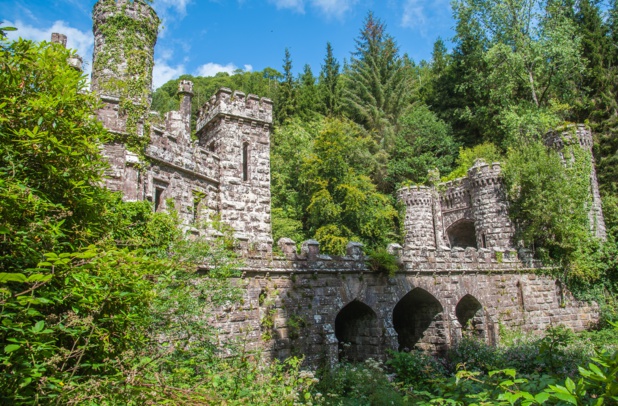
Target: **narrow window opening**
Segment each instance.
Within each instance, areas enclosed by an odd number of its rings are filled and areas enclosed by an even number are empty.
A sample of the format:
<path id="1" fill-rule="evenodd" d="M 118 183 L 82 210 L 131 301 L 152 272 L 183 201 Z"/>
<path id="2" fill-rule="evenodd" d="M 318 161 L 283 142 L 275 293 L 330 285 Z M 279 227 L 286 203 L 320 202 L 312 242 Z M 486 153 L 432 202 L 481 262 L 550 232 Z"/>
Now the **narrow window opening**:
<path id="1" fill-rule="evenodd" d="M 214 153 L 215 151 L 215 143 L 213 142 L 209 144 L 208 149 L 209 151 Z"/>
<path id="2" fill-rule="evenodd" d="M 243 146 L 243 155 L 242 159 L 243 171 L 243 181 L 248 181 L 248 145 L 246 142 Z"/>
<path id="3" fill-rule="evenodd" d="M 199 207 L 199 200 L 198 200 L 194 198 L 193 207 L 193 223 L 196 223 L 198 219 Z"/>
<path id="4" fill-rule="evenodd" d="M 482 248 L 487 248 L 486 234 L 482 234 Z"/>
<path id="5" fill-rule="evenodd" d="M 157 188 L 155 190 L 155 196 L 154 200 L 155 212 L 159 211 L 159 209 L 161 205 L 162 200 L 162 196 L 164 189 L 158 188 Z"/>

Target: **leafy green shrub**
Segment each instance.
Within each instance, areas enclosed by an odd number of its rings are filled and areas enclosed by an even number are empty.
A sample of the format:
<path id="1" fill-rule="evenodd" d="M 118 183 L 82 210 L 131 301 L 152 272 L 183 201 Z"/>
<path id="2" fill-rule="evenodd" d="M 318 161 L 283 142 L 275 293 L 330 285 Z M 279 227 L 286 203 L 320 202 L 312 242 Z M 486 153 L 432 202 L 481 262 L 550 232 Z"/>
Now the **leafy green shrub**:
<path id="1" fill-rule="evenodd" d="M 445 366 L 437 359 L 420 351 L 404 352 L 398 352 L 390 351 L 391 358 L 385 363 L 389 368 L 393 370 L 396 375 L 396 380 L 402 383 L 407 387 L 411 387 L 415 390 L 422 390 L 431 386 L 432 382 L 445 378 L 447 373 Z"/>
<path id="2" fill-rule="evenodd" d="M 383 366 L 380 362 L 370 359 L 360 364 L 340 363 L 331 368 L 325 369 L 318 374 L 320 382 L 315 388 L 325 400 L 326 405 L 357 406 L 366 405 L 383 404 L 386 399 L 396 402 L 395 405 L 403 404 L 403 400 L 386 376 Z M 382 398 L 382 403 L 373 403 Z"/>
<path id="3" fill-rule="evenodd" d="M 384 248 L 376 248 L 378 249 L 368 250 L 368 264 L 370 269 L 375 272 L 381 272 L 386 274 L 392 278 L 399 269 L 399 265 L 397 257 L 388 252 L 388 250 Z"/>

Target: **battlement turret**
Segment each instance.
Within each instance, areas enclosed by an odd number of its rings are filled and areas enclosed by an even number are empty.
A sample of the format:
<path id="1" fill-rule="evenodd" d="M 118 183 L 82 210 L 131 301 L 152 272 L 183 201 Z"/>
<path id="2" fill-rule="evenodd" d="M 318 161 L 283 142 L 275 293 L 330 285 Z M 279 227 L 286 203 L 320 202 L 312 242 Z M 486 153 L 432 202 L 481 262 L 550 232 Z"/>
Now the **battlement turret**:
<path id="1" fill-rule="evenodd" d="M 501 184 L 502 175 L 501 172 L 501 165 L 498 161 L 488 165 L 485 161 L 478 159 L 475 163 L 473 167 L 468 170 L 468 179 L 473 183 L 475 187 L 480 187 L 488 185 L 492 185 Z"/>
<path id="2" fill-rule="evenodd" d="M 83 72 L 83 61 L 82 57 L 76 54 L 74 54 L 68 58 L 67 63 L 73 68 L 80 72 Z M 67 36 L 63 34 L 59 33 L 52 33 L 51 38 L 51 42 L 59 44 L 66 49 L 67 43 Z"/>
<path id="3" fill-rule="evenodd" d="M 220 157 L 220 180 L 221 184 L 219 212 L 222 220 L 233 227 L 236 232 L 236 236 L 248 250 L 268 253 L 272 252 L 270 176 L 270 132 L 272 120 L 272 101 L 268 99 L 222 88 L 201 109 L 198 117 L 197 134 L 200 145 Z"/>
<path id="4" fill-rule="evenodd" d="M 406 206 L 406 213 L 404 221 L 405 239 L 405 246 L 412 249 L 427 248 L 436 248 L 436 235 L 435 224 L 434 205 L 435 201 L 434 196 L 434 192 L 432 188 L 421 186 L 412 186 L 398 190 L 398 197 Z"/>
<path id="5" fill-rule="evenodd" d="M 468 172 L 468 177 L 470 184 L 471 215 L 474 220 L 474 226 L 478 248 L 509 248 L 513 246 L 514 229 L 511 223 L 508 212 L 508 204 L 502 180 L 501 167 L 500 163 L 496 162 L 489 164 L 479 159 Z"/>
<path id="6" fill-rule="evenodd" d="M 221 88 L 199 111 L 197 123 L 197 132 L 199 133 L 204 127 L 210 123 L 217 117 L 222 115 L 250 120 L 257 123 L 268 124 L 272 123 L 273 102 L 267 98 L 262 98 L 251 94 L 247 96 L 242 92 L 238 91 L 233 92 L 228 88 Z"/>
<path id="7" fill-rule="evenodd" d="M 564 148 L 568 146 L 579 145 L 582 149 L 590 154 L 591 161 L 590 184 L 590 191 L 591 197 L 589 214 L 590 230 L 597 238 L 604 240 L 607 238 L 606 228 L 599 189 L 594 156 L 592 152 L 594 141 L 592 132 L 586 125 L 580 124 L 569 124 L 561 131 L 553 131 L 546 134 L 544 141 L 547 146 L 555 149 L 561 154 L 566 165 L 568 161 L 564 156 Z"/>
<path id="8" fill-rule="evenodd" d="M 154 52 L 160 21 L 154 10 L 143 0 L 99 0 L 95 5 L 93 11 L 93 31 L 95 40 L 94 48 L 91 89 L 101 95 L 117 97 L 129 97 L 136 103 L 150 104 L 150 93 L 152 85 L 152 72 L 154 64 Z"/>
<path id="9" fill-rule="evenodd" d="M 591 152 L 594 142 L 592 133 L 586 125 L 582 124 L 571 124 L 564 127 L 563 131 L 552 131 L 545 135 L 545 144 L 548 146 L 560 151 L 566 146 L 573 145 L 577 142 L 583 149 Z"/>

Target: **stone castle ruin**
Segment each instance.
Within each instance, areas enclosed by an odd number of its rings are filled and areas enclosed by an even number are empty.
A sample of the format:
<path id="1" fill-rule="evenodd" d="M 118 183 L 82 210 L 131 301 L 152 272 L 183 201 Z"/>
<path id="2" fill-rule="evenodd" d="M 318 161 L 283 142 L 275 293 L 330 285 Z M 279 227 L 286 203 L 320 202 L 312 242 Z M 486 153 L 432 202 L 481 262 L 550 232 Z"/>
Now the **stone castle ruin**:
<path id="1" fill-rule="evenodd" d="M 498 163 L 477 162 L 465 177 L 434 187 L 410 187 L 399 190 L 399 198 L 406 206 L 404 247 L 393 243 L 388 249 L 399 258 L 400 270 L 392 277 L 369 269 L 361 244 L 349 243 L 345 257 L 322 255 L 318 241 L 305 241 L 298 253 L 295 242 L 288 239 L 277 241 L 283 256 L 274 255 L 271 230 L 270 183 L 270 136 L 273 104 L 270 100 L 221 88 L 200 110 L 194 137 L 191 124 L 192 83 L 184 80 L 179 83 L 180 110 L 170 112 L 157 122 L 149 113 L 154 48 L 158 19 L 152 8 L 140 0 L 101 0 L 94 6 L 94 27 L 95 43 L 92 88 L 104 103 L 97 116 L 108 130 L 117 136 L 116 141 L 102 147 L 110 165 L 106 187 L 123 193 L 125 200 L 148 200 L 155 210 L 166 210 L 172 203 L 189 232 L 207 235 L 213 231 L 200 228 L 201 221 L 215 215 L 232 228 L 246 258 L 241 277 L 235 282 L 245 290 L 242 302 L 216 310 L 210 320 L 218 329 L 221 341 L 243 340 L 248 347 L 279 358 L 303 354 L 312 365 L 344 358 L 354 361 L 386 357 L 387 350 L 422 349 L 439 354 L 466 335 L 474 335 L 492 344 L 499 341 L 499 325 L 541 333 L 548 326 L 562 324 L 574 330 L 586 329 L 598 319 L 597 306 L 576 301 L 559 281 L 534 273 L 539 266 L 525 250 L 516 251 L 513 243 L 514 227 L 510 220 Z M 605 230 L 594 170 L 591 174 L 591 231 L 603 239 Z M 592 144 L 591 131 L 578 125 L 574 135 L 554 134 L 547 142 L 559 148 L 570 139 L 589 151 Z M 110 30 L 107 23 L 121 17 L 126 27 L 140 28 Z"/>

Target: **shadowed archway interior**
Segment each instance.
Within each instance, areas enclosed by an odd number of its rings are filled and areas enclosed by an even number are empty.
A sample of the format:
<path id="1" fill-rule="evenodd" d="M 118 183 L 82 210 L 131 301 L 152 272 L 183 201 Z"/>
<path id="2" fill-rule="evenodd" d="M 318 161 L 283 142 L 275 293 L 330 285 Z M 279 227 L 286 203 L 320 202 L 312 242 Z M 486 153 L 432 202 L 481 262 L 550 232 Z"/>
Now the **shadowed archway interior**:
<path id="1" fill-rule="evenodd" d="M 451 248 L 457 247 L 466 248 L 471 247 L 478 248 L 477 243 L 475 226 L 473 221 L 464 220 L 456 223 L 451 226 L 447 231 L 449 241 Z"/>
<path id="2" fill-rule="evenodd" d="M 467 294 L 458 303 L 455 310 L 456 316 L 462 330 L 462 336 L 469 336 L 480 338 L 487 341 L 491 334 L 488 334 L 488 324 L 486 315 L 480 302 L 474 297 L 474 296 Z"/>
<path id="3" fill-rule="evenodd" d="M 399 351 L 410 350 L 416 348 L 433 352 L 439 352 L 446 348 L 447 340 L 444 321 L 442 316 L 443 308 L 439 301 L 432 295 L 424 289 L 416 288 L 410 292 L 399 301 L 395 307 L 393 313 L 393 325 L 398 335 Z"/>
<path id="4" fill-rule="evenodd" d="M 380 343 L 381 332 L 376 313 L 367 305 L 357 300 L 354 300 L 343 308 L 338 314 L 335 321 L 335 334 L 339 344 L 339 359 L 354 362 L 360 362 L 370 358 L 378 359 L 380 354 Z"/>

